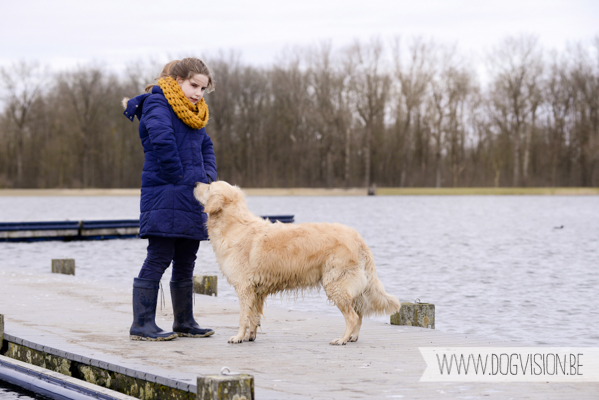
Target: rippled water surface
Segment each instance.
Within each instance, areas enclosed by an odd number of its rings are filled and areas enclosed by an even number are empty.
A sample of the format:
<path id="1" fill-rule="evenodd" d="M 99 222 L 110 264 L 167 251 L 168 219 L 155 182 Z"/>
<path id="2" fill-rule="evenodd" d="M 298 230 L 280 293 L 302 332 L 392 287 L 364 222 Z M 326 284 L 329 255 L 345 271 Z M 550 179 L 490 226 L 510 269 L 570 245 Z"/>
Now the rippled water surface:
<path id="1" fill-rule="evenodd" d="M 599 346 L 599 196 L 435 196 L 315 197 L 251 197 L 247 199 L 250 210 L 261 215 L 294 214 L 296 222 L 338 222 L 349 225 L 362 234 L 374 253 L 379 277 L 389 292 L 398 296 L 401 301 L 412 301 L 416 298 L 436 304 L 436 328 L 443 331 L 468 333 L 503 340 L 512 340 L 524 345 Z M 35 273 L 49 273 L 51 258 L 75 258 L 79 277 L 110 281 L 117 285 L 130 286 L 145 257 L 146 239 L 126 239 L 88 242 L 0 243 L 0 268 L 20 270 Z M 22 221 L 138 218 L 139 198 L 132 197 L 0 197 L 0 221 Z M 327 303 L 324 293 L 313 292 L 296 300 L 275 298 L 268 302 L 299 310 L 317 310 L 324 313 L 339 314 L 338 310 Z M 218 267 L 209 243 L 202 242 L 195 273 L 218 273 Z M 219 279 L 219 297 L 236 298 L 234 291 L 223 279 Z M 171 279 L 168 271 L 163 280 Z"/>

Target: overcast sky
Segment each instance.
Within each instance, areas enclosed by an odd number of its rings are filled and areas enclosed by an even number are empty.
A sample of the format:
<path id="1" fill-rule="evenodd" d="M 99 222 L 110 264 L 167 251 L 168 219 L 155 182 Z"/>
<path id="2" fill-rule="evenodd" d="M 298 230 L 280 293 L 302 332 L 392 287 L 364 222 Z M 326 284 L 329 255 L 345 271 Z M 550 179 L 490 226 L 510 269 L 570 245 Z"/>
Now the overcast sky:
<path id="1" fill-rule="evenodd" d="M 57 70 L 94 62 L 119 70 L 128 61 L 153 57 L 162 60 L 172 56 L 211 54 L 221 49 L 241 51 L 244 61 L 254 64 L 270 64 L 286 46 L 315 44 L 329 38 L 335 47 L 340 47 L 356 39 L 365 40 L 377 35 L 386 40 L 398 35 L 404 37 L 421 36 L 442 42 L 457 43 L 464 54 L 483 54 L 508 35 L 535 34 L 545 48 L 563 49 L 568 42 L 589 41 L 599 34 L 599 0 L 440 0 L 384 1 L 326 0 L 278 1 L 256 0 L 167 1 L 147 0 L 140 1 L 110 0 L 91 1 L 79 0 L 1 0 L 0 45 L 0 66 L 20 60 L 37 60 Z"/>

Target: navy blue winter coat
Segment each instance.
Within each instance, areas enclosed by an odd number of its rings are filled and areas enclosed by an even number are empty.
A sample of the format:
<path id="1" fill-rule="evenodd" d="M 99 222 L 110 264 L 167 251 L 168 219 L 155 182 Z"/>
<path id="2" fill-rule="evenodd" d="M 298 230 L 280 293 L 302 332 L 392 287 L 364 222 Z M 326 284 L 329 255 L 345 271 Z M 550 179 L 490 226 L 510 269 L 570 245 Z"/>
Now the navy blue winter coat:
<path id="1" fill-rule="evenodd" d="M 207 241 L 208 237 L 205 225 L 207 217 L 198 201 L 193 196 L 194 187 L 196 182 L 208 183 L 217 179 L 216 164 L 212 141 L 204 129 L 193 129 L 179 119 L 168 102 L 159 86 L 154 86 L 150 93 L 140 95 L 128 101 L 125 114 L 132 122 L 136 114 L 140 121 L 139 132 L 145 155 L 142 177 L 140 211 L 140 236 L 144 238 L 150 236 L 185 238 Z"/>

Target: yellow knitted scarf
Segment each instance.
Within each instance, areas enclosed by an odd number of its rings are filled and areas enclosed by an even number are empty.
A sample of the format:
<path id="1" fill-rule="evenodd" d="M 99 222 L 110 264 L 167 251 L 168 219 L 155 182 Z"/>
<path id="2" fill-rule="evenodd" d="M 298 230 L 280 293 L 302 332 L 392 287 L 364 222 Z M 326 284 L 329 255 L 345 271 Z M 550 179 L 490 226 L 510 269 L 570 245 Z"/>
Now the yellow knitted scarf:
<path id="1" fill-rule="evenodd" d="M 203 98 L 195 105 L 188 100 L 176 80 L 169 76 L 158 80 L 158 85 L 163 91 L 164 95 L 177 116 L 187 125 L 195 129 L 199 129 L 205 126 L 208 121 L 209 115 L 208 108 Z"/>

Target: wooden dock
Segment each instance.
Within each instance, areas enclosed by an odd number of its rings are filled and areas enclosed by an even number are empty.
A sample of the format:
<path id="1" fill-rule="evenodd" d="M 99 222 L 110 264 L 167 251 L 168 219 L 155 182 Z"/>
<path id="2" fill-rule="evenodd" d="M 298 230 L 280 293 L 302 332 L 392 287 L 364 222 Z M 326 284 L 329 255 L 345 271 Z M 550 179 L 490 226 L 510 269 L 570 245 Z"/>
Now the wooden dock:
<path id="1" fill-rule="evenodd" d="M 115 371 L 188 391 L 193 399 L 198 375 L 218 374 L 225 365 L 233 371 L 254 375 L 255 399 L 376 399 L 395 398 L 418 399 L 458 398 L 481 399 L 599 399 L 599 383 L 419 383 L 426 366 L 418 347 L 514 346 L 518 345 L 428 329 L 388 324 L 365 319 L 359 341 L 345 346 L 330 346 L 329 341 L 343 332 L 343 318 L 313 313 L 291 311 L 279 306 L 279 300 L 270 300 L 256 342 L 235 345 L 227 343 L 228 338 L 236 333 L 238 322 L 238 306 L 236 302 L 208 296 L 195 295 L 195 315 L 199 323 L 217 331 L 214 336 L 201 339 L 181 338 L 168 342 L 142 342 L 129 340 L 128 331 L 132 319 L 130 285 L 84 280 L 74 276 L 47 274 L 34 275 L 0 269 L 0 314 L 4 314 L 5 330 L 3 352 L 7 353 L 9 341 L 13 348 L 32 349 L 28 354 L 31 359 L 36 353 L 52 355 L 74 363 L 87 363 L 101 369 Z M 167 330 L 173 322 L 169 293 L 165 292 L 166 306 L 157 315 L 157 324 Z M 437 320 L 443 319 L 443 305 L 437 304 Z M 72 372 L 74 368 L 63 361 L 64 373 Z"/>
<path id="2" fill-rule="evenodd" d="M 22 242 L 46 240 L 61 240 L 65 241 L 82 240 L 97 240 L 114 239 L 138 237 L 140 230 L 140 221 L 136 219 L 131 219 L 127 220 L 65 221 L 19 222 L 0 222 L 0 241 Z M 268 215 L 261 217 L 272 222 L 290 223 L 294 223 L 294 215 Z"/>

